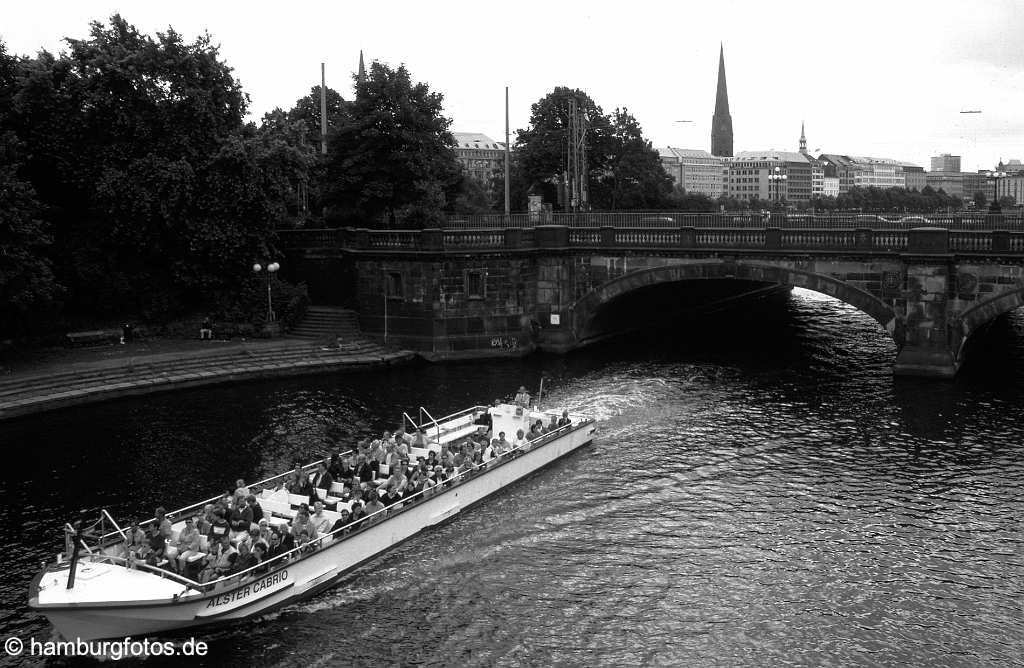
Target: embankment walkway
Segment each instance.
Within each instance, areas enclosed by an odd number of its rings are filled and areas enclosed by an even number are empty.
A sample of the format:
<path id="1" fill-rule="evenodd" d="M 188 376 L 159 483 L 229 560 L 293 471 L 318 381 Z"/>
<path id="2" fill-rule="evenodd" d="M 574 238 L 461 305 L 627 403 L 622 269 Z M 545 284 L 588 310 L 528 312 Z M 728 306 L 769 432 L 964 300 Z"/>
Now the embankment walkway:
<path id="1" fill-rule="evenodd" d="M 324 372 L 358 370 L 406 363 L 416 358 L 413 352 L 391 350 L 362 339 L 347 342 L 336 348 L 328 348 L 304 340 L 281 339 L 268 341 L 145 341 L 94 349 L 44 351 L 6 368 L 0 374 L 0 420 L 68 406 L 142 394 L 251 379 L 303 375 Z"/>

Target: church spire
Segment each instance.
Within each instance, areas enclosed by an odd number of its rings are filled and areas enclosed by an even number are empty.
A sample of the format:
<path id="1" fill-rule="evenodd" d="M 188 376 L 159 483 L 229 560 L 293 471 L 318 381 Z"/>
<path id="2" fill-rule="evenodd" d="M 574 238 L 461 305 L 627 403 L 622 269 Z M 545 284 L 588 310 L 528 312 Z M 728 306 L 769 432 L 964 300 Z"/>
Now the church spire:
<path id="1" fill-rule="evenodd" d="M 802 120 L 801 125 L 801 134 L 799 142 L 799 152 L 807 156 L 807 145 L 804 128 L 804 123 Z"/>
<path id="2" fill-rule="evenodd" d="M 720 57 L 717 86 L 715 110 L 712 121 L 711 148 L 712 155 L 719 156 L 733 156 L 733 133 L 731 116 L 729 108 L 724 60 L 724 46 L 720 44 Z"/>
<path id="3" fill-rule="evenodd" d="M 366 75 L 364 63 L 363 51 L 360 50 L 359 62 L 357 78 L 357 84 L 363 84 L 366 80 Z"/>

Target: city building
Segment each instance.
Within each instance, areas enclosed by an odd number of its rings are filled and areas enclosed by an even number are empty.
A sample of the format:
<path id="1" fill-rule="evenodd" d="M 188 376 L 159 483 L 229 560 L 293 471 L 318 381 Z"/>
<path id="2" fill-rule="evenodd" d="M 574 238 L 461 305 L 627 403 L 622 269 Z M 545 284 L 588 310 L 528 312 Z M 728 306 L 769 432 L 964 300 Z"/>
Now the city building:
<path id="1" fill-rule="evenodd" d="M 839 177 L 831 177 L 825 176 L 823 179 L 823 197 L 838 197 L 839 193 Z"/>
<path id="2" fill-rule="evenodd" d="M 790 203 L 809 202 L 812 192 L 812 170 L 809 157 L 800 152 L 771 151 L 743 151 L 725 162 L 726 170 L 725 195 L 741 200 L 761 199 L 772 201 L 783 200 Z"/>
<path id="3" fill-rule="evenodd" d="M 496 142 L 484 134 L 476 133 L 466 133 L 452 132 L 456 142 L 456 156 L 466 173 L 472 178 L 483 183 L 488 183 L 493 173 L 504 169 L 505 151 L 505 146 L 503 142 Z"/>
<path id="4" fill-rule="evenodd" d="M 907 162 L 900 162 L 903 171 L 905 183 L 904 187 L 908 190 L 914 190 L 921 191 L 927 184 L 926 176 L 923 167 Z"/>
<path id="5" fill-rule="evenodd" d="M 1014 174 L 1024 172 L 1024 164 L 1018 159 L 1010 159 L 1007 163 L 1003 163 L 1001 159 L 996 170 L 1010 174 Z"/>
<path id="6" fill-rule="evenodd" d="M 930 171 L 934 172 L 957 173 L 961 172 L 961 157 L 948 154 L 942 154 L 940 155 L 931 157 L 931 164 Z"/>
<path id="7" fill-rule="evenodd" d="M 1007 176 L 995 179 L 996 183 L 995 188 L 998 198 L 1009 197 L 1013 198 L 1015 206 L 1024 206 L 1024 169 L 1017 169 L 1019 170 L 1007 171 Z M 991 187 L 986 192 L 991 192 Z"/>
<path id="8" fill-rule="evenodd" d="M 715 199 L 723 195 L 723 159 L 712 155 L 703 150 L 667 147 L 657 149 L 660 155 L 662 167 L 673 180 L 674 185 L 680 187 L 685 194 L 703 194 Z"/>
<path id="9" fill-rule="evenodd" d="M 962 198 L 964 194 L 964 183 L 963 174 L 958 171 L 956 172 L 931 171 L 926 174 L 926 181 L 928 186 L 937 191 L 941 189 L 948 195 Z"/>
<path id="10" fill-rule="evenodd" d="M 711 154 L 715 156 L 731 157 L 734 153 L 733 151 L 734 145 L 732 121 L 729 107 L 724 60 L 724 47 L 720 45 L 720 58 L 717 85 L 715 110 L 712 121 L 711 140 Z"/>
<path id="11" fill-rule="evenodd" d="M 972 199 L 977 192 L 981 192 L 985 195 L 986 199 L 991 199 L 993 191 L 990 174 L 986 171 L 979 171 L 974 173 L 962 173 L 962 190 L 964 199 Z"/>
<path id="12" fill-rule="evenodd" d="M 856 169 L 854 164 L 851 159 L 847 156 L 835 154 L 822 154 L 818 156 L 818 160 L 822 165 L 824 172 L 824 178 L 837 178 L 838 186 L 838 194 L 847 193 L 854 185 L 855 173 Z"/>

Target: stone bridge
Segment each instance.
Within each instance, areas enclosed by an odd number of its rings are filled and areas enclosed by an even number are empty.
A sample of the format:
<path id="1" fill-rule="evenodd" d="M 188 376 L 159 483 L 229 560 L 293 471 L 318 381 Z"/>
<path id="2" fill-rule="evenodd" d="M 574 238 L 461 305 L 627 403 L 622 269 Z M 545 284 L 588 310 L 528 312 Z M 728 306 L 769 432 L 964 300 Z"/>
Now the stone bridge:
<path id="1" fill-rule="evenodd" d="M 874 318 L 896 343 L 895 373 L 952 377 L 960 367 L 966 340 L 984 324 L 1024 302 L 1024 230 L 1019 219 L 988 218 L 969 225 L 937 227 L 918 217 L 905 224 L 888 220 L 871 227 L 857 226 L 858 220 L 823 225 L 801 219 L 798 226 L 752 226 L 753 220 L 737 226 L 724 226 L 704 217 L 691 226 L 685 217 L 659 218 L 659 227 L 583 226 L 568 224 L 492 229 L 429 229 L 414 232 L 358 229 L 292 231 L 279 234 L 293 277 L 308 281 L 315 302 L 346 302 L 359 310 L 364 333 L 437 359 L 522 354 L 536 349 L 565 352 L 626 328 L 630 323 L 616 321 L 612 309 L 650 288 L 670 289 L 672 298 L 696 306 L 695 294 L 711 301 L 789 285 L 807 288 L 844 301 Z"/>

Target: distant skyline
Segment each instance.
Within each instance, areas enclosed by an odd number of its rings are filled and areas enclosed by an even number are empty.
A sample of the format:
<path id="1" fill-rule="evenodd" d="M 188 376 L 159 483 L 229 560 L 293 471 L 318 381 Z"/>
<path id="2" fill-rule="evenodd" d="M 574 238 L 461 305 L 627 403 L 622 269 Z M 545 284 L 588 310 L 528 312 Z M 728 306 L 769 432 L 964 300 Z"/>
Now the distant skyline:
<path id="1" fill-rule="evenodd" d="M 5 3 L 0 9 L 0 36 L 12 54 L 33 55 L 39 48 L 61 52 L 64 37 L 85 38 L 90 20 L 105 21 L 117 11 L 144 33 L 154 34 L 171 26 L 190 41 L 207 30 L 251 99 L 250 118 L 257 121 L 273 107 L 289 108 L 320 81 L 320 62 L 326 62 L 328 85 L 350 100 L 360 48 L 369 62 L 405 63 L 413 76 L 444 96 L 453 131 L 482 133 L 504 141 L 504 86 L 509 85 L 512 136 L 529 125 L 530 106 L 560 84 L 584 90 L 607 112 L 627 106 L 654 145 L 709 150 L 720 41 L 724 47 L 736 151 L 769 149 L 797 151 L 801 122 L 805 123 L 810 151 L 875 156 L 910 161 L 928 169 L 931 155 L 960 154 L 964 171 L 992 168 L 999 159 L 1024 158 L 1024 61 L 1024 4 L 1006 0 L 979 3 L 864 0 L 855 6 L 815 2 L 760 3 L 735 0 L 708 6 L 637 1 L 608 12 L 603 5 L 525 1 L 512 6 L 478 2 L 308 3 L 301 5 L 182 1 L 172 5 L 86 0 L 78 2 Z"/>

